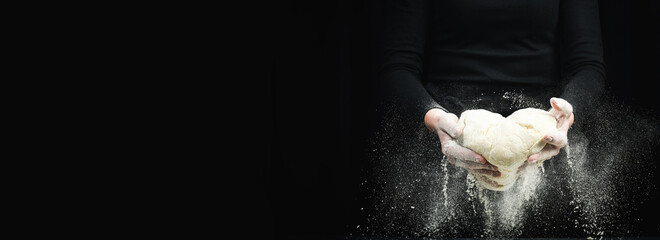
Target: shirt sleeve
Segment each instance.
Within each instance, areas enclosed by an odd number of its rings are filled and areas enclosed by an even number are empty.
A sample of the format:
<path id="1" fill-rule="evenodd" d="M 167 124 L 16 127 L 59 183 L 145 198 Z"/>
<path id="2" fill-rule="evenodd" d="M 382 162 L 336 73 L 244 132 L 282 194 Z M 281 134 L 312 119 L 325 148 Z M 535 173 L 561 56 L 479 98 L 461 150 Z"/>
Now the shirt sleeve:
<path id="1" fill-rule="evenodd" d="M 597 0 L 565 0 L 561 2 L 559 23 L 560 25 L 560 53 L 562 78 L 565 83 L 561 97 L 573 105 L 574 111 L 576 115 L 585 113 L 594 106 L 602 95 L 605 89 L 605 79 L 606 75 L 603 57 L 601 34 Z"/>
<path id="2" fill-rule="evenodd" d="M 376 8 L 374 20 L 375 31 L 376 53 L 378 60 L 378 82 L 382 98 L 392 100 L 408 115 L 413 119 L 423 120 L 425 113 L 432 108 L 439 108 L 444 110 L 431 96 L 423 86 L 422 79 L 424 49 L 430 9 L 429 1 L 400 0 L 379 1 Z"/>

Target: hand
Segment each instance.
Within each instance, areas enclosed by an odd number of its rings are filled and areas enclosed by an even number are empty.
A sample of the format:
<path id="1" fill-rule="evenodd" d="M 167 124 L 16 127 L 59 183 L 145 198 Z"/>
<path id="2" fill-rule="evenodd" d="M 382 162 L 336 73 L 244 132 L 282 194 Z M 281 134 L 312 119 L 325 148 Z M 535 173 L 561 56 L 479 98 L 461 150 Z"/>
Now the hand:
<path id="1" fill-rule="evenodd" d="M 455 140 L 462 135 L 463 130 L 458 123 L 458 117 L 454 114 L 445 112 L 439 109 L 431 109 L 426 113 L 424 121 L 427 127 L 432 131 L 437 133 L 440 139 L 442 147 L 442 152 L 447 158 L 449 162 L 457 166 L 479 173 L 497 177 L 501 174 L 497 169 L 497 167 L 487 162 L 484 157 L 477 153 L 458 144 Z"/>
<path id="2" fill-rule="evenodd" d="M 551 98 L 550 101 L 552 107 L 549 111 L 557 120 L 557 131 L 551 132 L 546 134 L 542 140 L 548 144 L 539 152 L 528 157 L 528 162 L 532 163 L 541 162 L 551 158 L 559 153 L 560 149 L 568 144 L 567 134 L 568 130 L 574 121 L 573 106 L 562 98 Z"/>

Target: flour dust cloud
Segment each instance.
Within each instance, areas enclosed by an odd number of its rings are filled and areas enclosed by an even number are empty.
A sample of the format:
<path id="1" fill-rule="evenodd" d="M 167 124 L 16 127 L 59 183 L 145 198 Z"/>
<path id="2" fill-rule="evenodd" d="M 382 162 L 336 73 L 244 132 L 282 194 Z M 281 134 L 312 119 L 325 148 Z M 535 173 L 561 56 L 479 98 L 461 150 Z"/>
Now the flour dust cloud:
<path id="1" fill-rule="evenodd" d="M 466 170 L 448 163 L 442 154 L 438 137 L 421 125 L 415 125 L 394 108 L 384 108 L 382 125 L 373 137 L 373 144 L 368 153 L 373 173 L 364 180 L 373 182 L 362 189 L 371 197 L 368 206 L 357 206 L 365 211 L 366 223 L 354 228 L 353 235 L 370 236 L 431 238 L 441 237 L 601 237 L 638 236 L 647 229 L 641 229 L 641 223 L 655 220 L 639 218 L 641 208 L 659 190 L 653 181 L 656 170 L 654 159 L 655 149 L 660 141 L 660 127 L 657 116 L 643 110 L 635 110 L 610 99 L 598 105 L 591 115 L 585 116 L 576 113 L 576 121 L 583 121 L 569 130 L 569 145 L 556 156 L 537 167 L 526 168 L 512 188 L 507 191 L 500 192 L 482 189 Z M 531 107 L 545 108 L 542 103 L 515 93 L 508 92 L 502 97 L 514 100 L 515 108 Z"/>

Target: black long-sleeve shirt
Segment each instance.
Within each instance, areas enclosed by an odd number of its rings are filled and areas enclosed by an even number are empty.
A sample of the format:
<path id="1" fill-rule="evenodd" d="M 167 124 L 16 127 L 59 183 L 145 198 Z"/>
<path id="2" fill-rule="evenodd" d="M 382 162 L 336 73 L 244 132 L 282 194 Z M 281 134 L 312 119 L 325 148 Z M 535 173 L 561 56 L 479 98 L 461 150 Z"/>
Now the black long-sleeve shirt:
<path id="1" fill-rule="evenodd" d="M 379 76 L 381 87 L 401 101 L 416 119 L 422 119 L 428 109 L 441 107 L 425 86 L 431 84 L 440 87 L 459 84 L 502 86 L 526 86 L 555 87 L 561 91 L 561 97 L 573 104 L 576 115 L 586 110 L 603 92 L 605 75 L 597 0 L 511 0 L 503 1 L 481 0 L 448 0 L 444 1 L 422 0 L 387 0 L 380 3 L 376 10 L 374 25 L 380 62 Z"/>

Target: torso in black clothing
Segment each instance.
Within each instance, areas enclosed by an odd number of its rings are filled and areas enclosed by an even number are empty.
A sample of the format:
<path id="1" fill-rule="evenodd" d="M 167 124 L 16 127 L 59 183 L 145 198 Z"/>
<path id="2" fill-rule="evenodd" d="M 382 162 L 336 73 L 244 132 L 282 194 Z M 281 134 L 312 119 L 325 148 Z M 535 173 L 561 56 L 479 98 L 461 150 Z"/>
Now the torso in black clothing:
<path id="1" fill-rule="evenodd" d="M 428 81 L 453 81 L 525 83 L 548 85 L 556 84 L 559 77 L 558 60 L 556 49 L 556 31 L 558 19 L 559 1 L 553 0 L 514 0 L 502 1 L 480 0 L 452 0 L 448 1 L 431 1 L 429 22 L 424 63 L 425 75 Z"/>
<path id="2" fill-rule="evenodd" d="M 584 112 L 602 93 L 605 74 L 600 36 L 597 0 L 448 0 L 444 1 L 422 0 L 383 0 L 382 11 L 377 11 L 376 27 L 380 61 L 380 83 L 385 92 L 384 96 L 390 95 L 419 119 L 431 108 L 442 108 L 444 96 L 449 96 L 464 100 L 492 93 L 494 101 L 500 101 L 502 90 L 492 91 L 492 87 L 506 91 L 517 91 L 532 94 L 547 103 L 550 96 L 558 96 L 574 104 L 574 112 Z M 460 113 L 462 108 L 450 109 L 450 112 Z M 462 88 L 461 84 L 471 85 Z"/>

